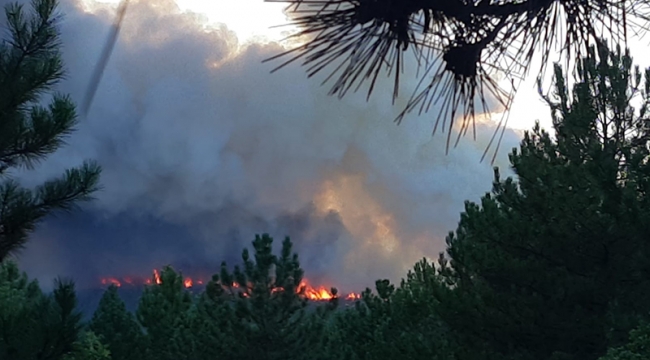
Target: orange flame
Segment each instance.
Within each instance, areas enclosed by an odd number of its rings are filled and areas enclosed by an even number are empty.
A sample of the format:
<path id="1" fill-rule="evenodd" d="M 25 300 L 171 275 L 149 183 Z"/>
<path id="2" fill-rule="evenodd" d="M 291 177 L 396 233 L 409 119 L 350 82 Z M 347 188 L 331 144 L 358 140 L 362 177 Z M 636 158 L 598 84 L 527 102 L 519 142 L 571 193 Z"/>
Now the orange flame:
<path id="1" fill-rule="evenodd" d="M 356 293 L 351 293 L 347 295 L 346 295 L 345 299 L 351 301 L 355 300 L 359 300 L 361 299 L 361 295 Z"/>
<path id="2" fill-rule="evenodd" d="M 302 288 L 304 288 L 304 294 L 309 300 L 316 301 L 326 301 L 331 299 L 335 297 L 333 293 L 324 286 L 320 286 L 316 288 L 312 287 L 307 280 L 303 280 L 300 284 L 298 291 Z M 350 293 L 342 297 L 346 300 L 352 301 L 353 300 L 358 300 L 361 298 L 360 294 L 354 293 Z"/>
<path id="3" fill-rule="evenodd" d="M 308 299 L 312 301 L 325 301 L 335 298 L 334 294 L 324 286 L 312 287 L 306 279 L 303 279 L 295 291 L 298 292 L 303 291 L 303 295 Z M 113 285 L 120 287 L 124 284 L 135 285 L 144 283 L 145 284 L 150 285 L 154 283 L 158 285 L 162 283 L 160 273 L 157 269 L 153 269 L 153 277 L 145 280 L 135 280 L 131 277 L 125 277 L 121 279 L 110 277 L 102 278 L 101 281 L 102 285 Z M 191 288 L 197 285 L 204 285 L 204 280 L 188 277 L 183 278 L 183 286 L 186 288 Z M 360 294 L 354 293 L 350 293 L 340 298 L 350 301 L 357 300 L 361 298 Z M 285 290 L 281 287 L 276 287 L 270 290 L 273 294 Z M 233 289 L 238 289 L 243 290 L 239 283 L 235 282 L 231 285 Z M 246 291 L 242 291 L 243 297 L 248 297 L 249 295 Z"/>
<path id="4" fill-rule="evenodd" d="M 309 285 L 307 281 L 305 279 L 300 283 L 299 290 L 304 288 L 304 294 L 308 299 L 313 300 L 328 300 L 333 299 L 334 295 L 324 287 L 322 286 L 315 288 Z"/>

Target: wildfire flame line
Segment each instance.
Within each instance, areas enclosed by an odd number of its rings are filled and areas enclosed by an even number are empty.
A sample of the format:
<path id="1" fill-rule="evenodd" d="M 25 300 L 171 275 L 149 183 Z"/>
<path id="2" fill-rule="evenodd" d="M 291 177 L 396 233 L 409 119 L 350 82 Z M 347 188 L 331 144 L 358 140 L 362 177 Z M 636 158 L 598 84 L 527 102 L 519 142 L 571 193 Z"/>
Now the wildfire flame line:
<path id="1" fill-rule="evenodd" d="M 121 288 L 123 284 L 134 285 L 152 285 L 155 281 L 155 284 L 161 284 L 161 279 L 159 271 L 154 269 L 152 278 L 144 279 L 135 279 L 132 277 L 124 277 L 120 278 L 112 277 L 106 277 L 101 279 L 102 285 L 114 285 Z M 328 301 L 336 296 L 324 286 L 312 287 L 307 280 L 302 280 L 296 290 L 298 292 L 304 289 L 303 295 L 310 300 L 315 301 Z M 184 277 L 183 282 L 184 287 L 189 289 L 198 285 L 199 286 L 204 284 L 204 280 L 188 277 Z M 356 300 L 361 298 L 360 294 L 354 293 L 350 293 L 339 297 L 348 300 Z M 235 288 L 240 288 L 239 284 L 233 282 L 232 287 Z M 283 289 L 279 287 L 272 290 L 272 292 L 279 291 Z"/>

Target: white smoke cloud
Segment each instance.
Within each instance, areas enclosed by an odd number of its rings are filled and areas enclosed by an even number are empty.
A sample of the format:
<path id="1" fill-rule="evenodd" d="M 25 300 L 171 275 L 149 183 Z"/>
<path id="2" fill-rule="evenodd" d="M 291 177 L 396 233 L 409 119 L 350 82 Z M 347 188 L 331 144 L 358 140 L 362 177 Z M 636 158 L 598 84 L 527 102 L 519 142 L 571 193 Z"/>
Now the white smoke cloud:
<path id="1" fill-rule="evenodd" d="M 370 286 L 376 278 L 400 279 L 419 257 L 434 257 L 444 249 L 444 236 L 455 227 L 466 199 L 476 200 L 491 187 L 492 165 L 478 162 L 495 128 L 489 123 L 478 124 L 478 141 L 467 137 L 445 157 L 445 135 L 430 136 L 437 109 L 424 116 L 410 116 L 398 127 L 392 121 L 402 107 L 390 104 L 391 79 L 382 80 L 377 93 L 367 103 L 362 92 L 340 100 L 329 96 L 317 79 L 308 79 L 303 68 L 292 66 L 270 75 L 273 65 L 261 62 L 281 50 L 278 44 L 252 45 L 240 50 L 236 35 L 224 26 L 207 27 L 200 15 L 181 13 L 172 0 L 140 0 L 131 4 L 121 33 L 87 119 L 83 119 L 67 147 L 58 152 L 37 171 L 22 176 L 32 185 L 88 158 L 98 159 L 104 168 L 102 181 L 104 188 L 91 208 L 103 221 L 120 225 L 115 216 L 149 217 L 190 229 L 199 243 L 192 243 L 192 256 L 215 259 L 215 269 L 222 258 L 237 256 L 257 232 L 270 231 L 278 240 L 290 234 L 309 276 L 347 289 Z M 64 2 L 62 8 L 66 15 L 62 28 L 69 78 L 58 87 L 80 103 L 114 15 L 110 8 L 85 13 L 80 3 Z M 122 262 L 135 262 L 144 269 L 189 256 L 158 249 L 157 240 L 140 235 L 129 238 L 143 254 L 125 256 Z M 21 258 L 26 267 L 44 266 L 39 246 L 52 246 L 50 236 L 36 235 Z M 506 153 L 519 142 L 518 134 L 508 129 L 496 165 L 507 166 Z M 100 254 L 84 254 L 87 263 L 97 267 L 108 266 Z M 58 258 L 53 252 L 51 262 L 71 261 L 68 270 L 71 274 L 81 260 Z M 413 75 L 402 93 L 407 97 L 416 79 Z M 109 244 L 97 245 L 97 249 L 110 249 Z M 52 271 L 62 271 L 61 265 L 51 266 Z M 66 234 L 56 234 L 64 243 Z M 117 264 L 122 267 L 132 269 L 133 265 Z"/>

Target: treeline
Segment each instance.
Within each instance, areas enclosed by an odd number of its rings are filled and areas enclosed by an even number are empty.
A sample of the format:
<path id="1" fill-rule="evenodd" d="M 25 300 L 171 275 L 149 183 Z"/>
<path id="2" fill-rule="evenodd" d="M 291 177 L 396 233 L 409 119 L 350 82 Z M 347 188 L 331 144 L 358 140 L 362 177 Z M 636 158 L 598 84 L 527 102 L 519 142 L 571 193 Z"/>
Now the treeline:
<path id="1" fill-rule="evenodd" d="M 277 257 L 272 251 L 273 238 L 264 234 L 253 241 L 253 256 L 245 249 L 242 254 L 242 264 L 230 271 L 224 262 L 220 274 L 215 274 L 200 294 L 193 294 L 184 285 L 182 275 L 168 266 L 160 272 L 159 283 L 146 286 L 135 313 L 128 312 L 114 284 L 107 289 L 90 321 L 83 323 L 81 313 L 77 308 L 74 283 L 57 279 L 55 289 L 50 295 L 40 291 L 38 284 L 19 271 L 15 263 L 6 262 L 0 266 L 0 358 L 5 359 L 121 360 L 284 359 L 394 358 L 401 355 L 410 358 L 446 354 L 445 333 L 439 322 L 429 316 L 431 304 L 426 295 L 418 290 L 422 281 L 435 274 L 429 265 L 417 270 L 397 289 L 387 281 L 377 281 L 376 294 L 367 289 L 353 307 L 341 307 L 337 296 L 324 303 L 311 304 L 300 286 L 303 274 L 297 255 L 291 252 L 292 242 L 286 238 Z"/>
<path id="2" fill-rule="evenodd" d="M 276 255 L 272 250 L 272 239 L 266 235 L 255 237 L 252 254 L 244 249 L 241 264 L 231 269 L 225 263 L 199 295 L 184 290 L 182 275 L 167 267 L 161 272 L 161 283 L 146 287 L 134 314 L 127 311 L 115 287 L 108 288 L 90 322 L 84 322 L 78 309 L 74 283 L 57 279 L 54 292 L 45 293 L 6 257 L 22 246 L 40 219 L 55 209 L 70 209 L 77 201 L 86 200 L 97 187 L 99 168 L 90 164 L 30 192 L 9 179 L 1 184 L 0 193 L 0 360 L 131 360 L 273 359 L 582 360 L 650 360 L 650 162 L 650 72 L 634 66 L 628 52 L 600 43 L 579 60 L 572 84 L 556 65 L 553 93 L 542 96 L 553 114 L 553 135 L 535 126 L 508 157 L 516 177 L 503 179 L 496 168 L 492 190 L 477 203 L 467 202 L 456 230 L 446 237 L 447 249 L 434 263 L 423 259 L 397 285 L 382 279 L 352 307 L 339 306 L 337 298 L 312 308 L 298 289 L 303 272 L 287 238 Z M 54 17 L 55 0 L 35 0 L 32 20 L 18 6 L 6 8 L 12 40 L 3 42 L 0 56 L 0 176 L 9 168 L 30 164 L 55 150 L 74 124 L 74 108 L 66 97 L 55 97 L 51 107 L 27 107 L 62 74 Z"/>

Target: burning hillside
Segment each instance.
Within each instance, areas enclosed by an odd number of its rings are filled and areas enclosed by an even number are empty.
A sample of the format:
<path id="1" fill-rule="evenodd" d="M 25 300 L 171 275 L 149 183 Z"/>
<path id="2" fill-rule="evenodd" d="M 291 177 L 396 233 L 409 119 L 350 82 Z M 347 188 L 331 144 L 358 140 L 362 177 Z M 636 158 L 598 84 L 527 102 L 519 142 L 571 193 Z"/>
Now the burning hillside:
<path id="1" fill-rule="evenodd" d="M 356 293 L 350 293 L 343 295 L 335 295 L 324 286 L 319 286 L 315 287 L 311 285 L 308 280 L 303 279 L 298 287 L 297 292 L 303 291 L 304 296 L 311 301 L 327 301 L 337 296 L 346 300 L 356 300 L 360 298 L 360 294 Z M 152 278 L 136 277 L 105 277 L 100 280 L 102 285 L 114 285 L 118 287 L 127 286 L 133 286 L 133 287 L 156 284 L 161 284 L 161 279 L 160 272 L 154 268 Z M 191 277 L 185 276 L 183 281 L 184 287 L 188 289 L 195 288 L 199 288 L 205 285 L 207 281 L 199 277 Z M 233 283 L 232 288 L 240 288 L 239 284 Z M 278 287 L 275 291 L 282 291 L 282 288 Z"/>

